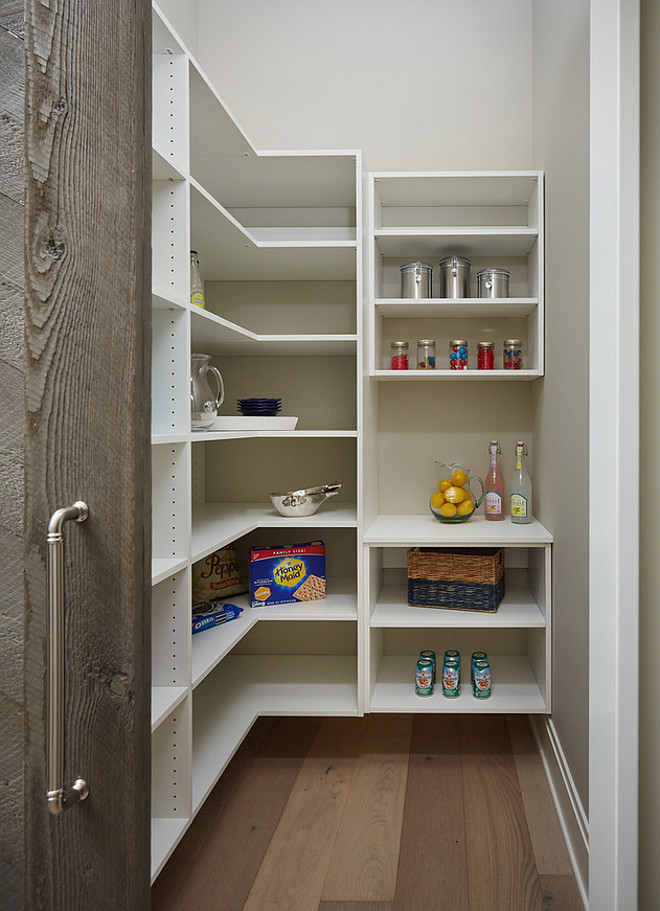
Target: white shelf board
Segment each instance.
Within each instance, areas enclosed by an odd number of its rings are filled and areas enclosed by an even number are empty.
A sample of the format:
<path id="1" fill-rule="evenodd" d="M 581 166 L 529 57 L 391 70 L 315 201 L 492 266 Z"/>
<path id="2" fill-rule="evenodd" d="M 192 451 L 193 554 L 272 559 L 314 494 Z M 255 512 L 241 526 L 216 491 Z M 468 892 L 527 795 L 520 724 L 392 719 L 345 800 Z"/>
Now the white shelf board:
<path id="1" fill-rule="evenodd" d="M 211 670 L 215 668 L 219 663 L 258 621 L 259 617 L 247 606 L 248 602 L 244 595 L 226 599 L 227 602 L 246 608 L 236 619 L 196 634 L 192 638 L 192 684 L 193 688 L 197 687 Z"/>
<path id="2" fill-rule="evenodd" d="M 170 856 L 190 822 L 188 818 L 152 818 L 151 823 L 151 880 L 152 884 Z"/>
<path id="3" fill-rule="evenodd" d="M 191 172 L 194 178 L 225 206 L 231 208 L 308 208 L 355 207 L 356 182 L 355 153 L 330 154 L 302 152 L 298 154 L 284 153 L 245 153 L 238 157 L 217 155 L 212 147 L 204 148 L 195 144 L 191 150 Z"/>
<path id="4" fill-rule="evenodd" d="M 507 569 L 505 577 L 506 594 L 496 613 L 415 607 L 407 606 L 407 585 L 384 586 L 379 595 L 370 622 L 371 628 L 546 628 L 545 619 L 528 588 L 525 570 Z"/>
<path id="5" fill-rule="evenodd" d="M 454 547 L 463 546 L 508 547 L 536 547 L 552 544 L 552 536 L 538 520 L 532 519 L 531 523 L 523 525 L 511 522 L 508 518 L 502 522 L 490 522 L 480 515 L 474 516 L 466 522 L 452 525 L 440 522 L 429 514 L 405 515 L 379 515 L 364 534 L 364 543 L 370 546 L 399 546 L 403 547 L 420 546 Z"/>
<path id="6" fill-rule="evenodd" d="M 232 215 L 211 197 L 195 181 L 191 181 L 191 246 L 198 251 L 203 279 L 210 281 L 273 280 L 352 280 L 356 278 L 357 256 L 356 241 L 328 239 L 324 242 L 307 234 L 303 228 L 283 233 L 280 241 L 258 242 L 251 230 L 243 227 Z"/>
<path id="7" fill-rule="evenodd" d="M 186 300 L 170 293 L 170 292 L 157 286 L 152 286 L 152 308 L 160 310 L 183 310 L 188 309 L 189 305 Z"/>
<path id="8" fill-rule="evenodd" d="M 160 723 L 184 699 L 188 691 L 187 687 L 183 686 L 152 686 L 151 691 L 151 728 L 152 732 L 157 728 Z"/>
<path id="9" fill-rule="evenodd" d="M 189 434 L 185 433 L 175 433 L 171 434 L 152 434 L 151 440 L 151 444 L 155 445 L 178 444 L 187 442 L 189 438 Z"/>
<path id="10" fill-rule="evenodd" d="M 279 431 L 273 430 L 220 431 L 198 432 L 191 433 L 190 438 L 192 442 L 202 442 L 214 440 L 243 439 L 270 438 L 357 438 L 358 434 L 357 430 L 314 430 L 296 429 Z"/>
<path id="11" fill-rule="evenodd" d="M 229 655 L 215 671 L 212 686 L 210 680 L 194 693 L 193 750 L 193 812 L 197 810 L 217 780 L 237 746 L 257 715 L 357 715 L 357 656 L 247 655 Z"/>
<path id="12" fill-rule="evenodd" d="M 295 518 L 282 517 L 266 503 L 204 503 L 193 508 L 192 529 L 192 562 L 198 561 L 221 546 L 229 543 L 257 528 L 269 527 L 296 528 L 357 527 L 357 511 L 354 505 L 337 504 L 332 501 L 327 501 L 314 516 Z"/>
<path id="13" fill-rule="evenodd" d="M 468 227 L 380 227 L 373 233 L 382 256 L 408 257 L 422 259 L 437 257 L 441 252 L 450 248 L 452 253 L 463 256 L 478 257 L 491 256 L 524 256 L 531 251 L 538 238 L 538 230 L 524 226 Z"/>
<path id="14" fill-rule="evenodd" d="M 514 370 L 495 369 L 491 370 L 477 370 L 473 369 L 461 370 L 442 369 L 428 370 L 409 369 L 405 370 L 389 370 L 372 370 L 369 375 L 381 381 L 405 382 L 410 381 L 435 382 L 442 381 L 463 382 L 480 381 L 502 381 L 523 382 L 534 381 L 543 375 L 541 371 L 524 369 Z"/>
<path id="15" fill-rule="evenodd" d="M 383 206 L 389 207 L 488 206 L 525 206 L 534 195 L 541 171 L 501 172 L 387 172 L 383 171 L 371 173 L 377 185 L 377 195 Z"/>
<path id="16" fill-rule="evenodd" d="M 185 176 L 169 158 L 165 152 L 159 150 L 155 145 L 152 149 L 152 176 L 154 180 L 184 180 Z"/>
<path id="17" fill-rule="evenodd" d="M 187 567 L 188 563 L 187 558 L 152 558 L 152 585 L 155 585 Z"/>
<path id="18" fill-rule="evenodd" d="M 191 338 L 194 351 L 198 348 L 208 354 L 230 356 L 343 356 L 356 354 L 357 334 L 316 335 L 312 334 L 257 334 L 210 312 L 196 307 L 191 307 Z"/>
<path id="19" fill-rule="evenodd" d="M 327 596 L 323 600 L 254 608 L 250 607 L 249 595 L 245 594 L 227 598 L 228 602 L 245 609 L 237 619 L 197 634 L 192 637 L 192 684 L 195 688 L 219 663 L 258 621 L 357 621 L 357 606 L 356 583 L 354 579 L 331 578 L 327 582 Z"/>
<path id="20" fill-rule="evenodd" d="M 490 299 L 468 298 L 433 298 L 421 299 L 381 298 L 374 301 L 376 316 L 385 318 L 519 318 L 528 316 L 538 308 L 538 298 L 506 298 Z"/>
<path id="21" fill-rule="evenodd" d="M 473 696 L 470 682 L 461 683 L 461 696 L 451 699 L 442 695 L 441 683 L 437 683 L 433 694 L 427 698 L 415 695 L 415 655 L 403 656 L 397 655 L 381 657 L 375 686 L 371 698 L 370 711 L 374 712 L 489 713 L 541 713 L 546 711 L 546 704 L 527 658 L 523 656 L 489 656 L 492 673 L 492 693 L 491 698 L 480 700 Z M 466 674 L 462 668 L 462 678 Z"/>

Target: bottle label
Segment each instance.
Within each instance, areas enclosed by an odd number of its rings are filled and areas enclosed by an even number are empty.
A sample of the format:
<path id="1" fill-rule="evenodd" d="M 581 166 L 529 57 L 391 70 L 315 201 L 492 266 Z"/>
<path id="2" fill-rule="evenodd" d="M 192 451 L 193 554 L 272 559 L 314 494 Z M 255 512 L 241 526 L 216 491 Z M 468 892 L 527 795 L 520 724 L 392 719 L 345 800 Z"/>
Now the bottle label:
<path id="1" fill-rule="evenodd" d="M 486 514 L 498 515 L 502 515 L 502 497 L 497 492 L 491 491 L 487 491 L 486 493 L 484 502 Z"/>
<path id="2" fill-rule="evenodd" d="M 191 303 L 201 308 L 205 308 L 205 300 L 203 292 L 200 291 L 196 291 L 191 294 Z"/>
<path id="3" fill-rule="evenodd" d="M 511 499 L 511 513 L 512 517 L 522 518 L 526 518 L 527 516 L 528 503 L 527 498 L 520 494 L 512 494 Z"/>

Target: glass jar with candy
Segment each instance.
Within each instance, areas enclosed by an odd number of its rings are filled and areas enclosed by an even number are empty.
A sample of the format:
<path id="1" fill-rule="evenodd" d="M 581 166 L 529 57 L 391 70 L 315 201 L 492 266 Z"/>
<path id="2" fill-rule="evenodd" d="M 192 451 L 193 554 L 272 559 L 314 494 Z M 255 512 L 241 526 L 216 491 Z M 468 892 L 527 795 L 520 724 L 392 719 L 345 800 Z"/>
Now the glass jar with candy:
<path id="1" fill-rule="evenodd" d="M 493 370 L 495 366 L 494 347 L 494 342 L 490 341 L 479 341 L 477 346 L 478 348 L 478 359 L 477 366 L 479 370 Z"/>
<path id="2" fill-rule="evenodd" d="M 468 369 L 468 344 L 467 340 L 451 340 L 449 343 L 449 365 L 451 370 L 464 370 Z"/>
<path id="3" fill-rule="evenodd" d="M 408 357 L 408 353 L 409 345 L 408 341 L 398 340 L 392 341 L 390 346 L 391 352 L 391 370 L 408 370 L 409 366 Z"/>
<path id="4" fill-rule="evenodd" d="M 522 369 L 522 344 L 520 339 L 511 338 L 504 340 L 503 351 L 503 368 L 506 370 L 517 370 Z"/>

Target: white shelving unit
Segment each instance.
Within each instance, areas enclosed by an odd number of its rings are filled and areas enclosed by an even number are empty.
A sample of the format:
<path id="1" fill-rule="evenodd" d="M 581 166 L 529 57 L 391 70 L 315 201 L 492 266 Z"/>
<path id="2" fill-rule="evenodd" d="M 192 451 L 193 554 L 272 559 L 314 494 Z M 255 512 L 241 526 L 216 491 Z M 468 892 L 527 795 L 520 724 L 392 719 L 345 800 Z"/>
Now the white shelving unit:
<path id="1" fill-rule="evenodd" d="M 543 260 L 542 176 L 539 172 L 459 174 L 375 174 L 368 179 L 369 225 L 363 230 L 361 157 L 359 151 L 257 152 L 178 35 L 154 5 L 153 382 L 152 876 L 156 877 L 254 721 L 261 714 L 357 715 L 366 712 L 435 711 L 546 712 L 550 709 L 551 537 L 537 521 L 528 526 L 487 523 L 478 515 L 462 526 L 442 526 L 429 515 L 407 514 L 390 489 L 390 478 L 413 474 L 414 430 L 406 427 L 406 391 L 426 391 L 439 379 L 492 381 L 531 380 L 543 375 Z M 233 622 L 191 637 L 191 583 L 194 564 L 221 547 L 234 547 L 243 568 L 250 545 L 293 543 L 321 538 L 328 542 L 326 600 L 253 610 L 244 594 L 232 599 L 244 612 Z M 496 615 L 407 607 L 405 552 L 412 546 L 496 546 L 506 548 L 508 593 Z M 394 372 L 386 368 L 390 337 L 437 337 L 440 360 L 449 337 L 479 338 L 486 323 L 500 337 L 519 336 L 525 341 L 525 371 Z M 298 416 L 296 430 L 190 431 L 189 366 L 192 351 L 211 354 L 228 391 L 220 414 L 235 415 L 237 397 L 281 396 L 284 414 Z M 504 265 L 512 272 L 512 298 L 492 302 L 477 299 L 406 301 L 398 297 L 400 264 L 453 252 L 473 258 L 473 277 L 481 266 Z M 414 663 L 420 648 L 485 648 L 492 657 L 494 682 L 492 699 L 477 704 L 464 685 L 459 700 L 414 696 Z M 270 508 L 269 491 L 340 481 L 342 493 L 309 519 L 286 519 Z M 189 303 L 189 249 L 198 251 L 208 307 L 202 311 Z M 403 420 L 395 435 L 388 424 L 393 414 Z M 406 500 L 420 508 L 424 498 L 415 492 Z"/>
<path id="2" fill-rule="evenodd" d="M 491 417 L 476 407 L 486 383 L 490 392 L 498 388 L 499 423 L 506 414 L 507 423 L 525 401 L 496 384 L 534 380 L 543 375 L 543 176 L 541 172 L 378 173 L 369 175 L 365 331 L 367 351 L 365 429 L 369 440 L 364 459 L 378 465 L 377 480 L 365 486 L 364 564 L 365 672 L 364 706 L 373 712 L 550 712 L 551 697 L 551 535 L 536 519 L 527 525 L 488 521 L 480 514 L 459 525 L 441 524 L 428 512 L 406 513 L 404 504 L 413 503 L 425 510 L 434 485 L 431 464 L 419 459 L 415 451 L 436 429 L 438 454 L 452 460 L 477 459 L 471 439 Z M 496 614 L 408 607 L 406 550 L 415 547 L 502 547 L 506 558 L 506 596 Z M 419 651 L 433 648 L 439 656 L 448 648 L 458 648 L 466 661 L 473 650 L 486 650 L 491 660 L 494 693 L 485 703 L 474 698 L 463 666 L 460 698 L 445 699 L 439 687 L 430 699 L 416 697 L 410 678 Z M 419 259 L 434 266 L 432 293 L 439 290 L 438 262 L 452 253 L 472 260 L 469 298 L 402 299 L 400 266 Z M 491 266 L 509 270 L 511 298 L 489 300 L 477 298 L 477 272 Z M 519 336 L 523 341 L 525 370 L 502 370 L 502 338 Z M 436 338 L 436 370 L 415 370 L 415 341 L 420 338 Z M 467 338 L 470 352 L 469 370 L 449 370 L 449 339 Z M 496 369 L 489 372 L 476 370 L 476 342 L 484 338 L 496 342 Z M 390 341 L 404 338 L 410 342 L 410 370 L 390 370 Z M 450 381 L 438 406 L 431 393 L 437 381 Z M 423 470 L 428 474 L 428 487 L 411 479 Z"/>
<path id="3" fill-rule="evenodd" d="M 371 282 L 369 312 L 369 374 L 381 380 L 420 380 L 424 382 L 443 380 L 533 380 L 543 375 L 543 175 L 539 172 L 483 172 L 475 173 L 372 173 L 369 194 L 371 225 L 369 248 Z M 439 290 L 438 260 L 454 254 L 468 258 L 472 261 L 469 298 L 409 300 L 401 298 L 400 266 L 412 260 L 423 260 L 434 267 L 433 290 Z M 479 299 L 477 295 L 477 272 L 488 267 L 506 268 L 510 273 L 510 295 L 505 299 Z M 436 371 L 417 371 L 414 366 L 414 340 L 423 336 L 436 338 Z M 524 356 L 522 371 L 502 370 L 502 339 L 515 336 L 523 340 Z M 412 342 L 409 371 L 389 370 L 390 341 L 407 338 Z M 469 341 L 469 370 L 450 371 L 448 357 L 449 340 L 463 337 Z M 496 342 L 496 370 L 487 372 L 476 370 L 477 341 L 487 339 Z"/>
<path id="4" fill-rule="evenodd" d="M 152 877 L 157 875 L 258 714 L 356 714 L 361 710 L 358 681 L 358 519 L 357 496 L 361 352 L 359 331 L 358 238 L 360 231 L 359 152 L 261 152 L 255 150 L 185 45 L 160 10 L 154 4 L 153 191 L 153 312 L 152 449 L 153 498 L 152 751 Z M 268 609 L 251 609 L 244 594 L 234 599 L 244 612 L 230 623 L 191 637 L 191 585 L 193 564 L 224 545 L 241 549 L 243 564 L 249 543 L 311 540 L 326 534 L 341 557 L 328 556 L 326 600 Z M 222 413 L 236 414 L 236 398 L 259 395 L 281 396 L 287 413 L 299 416 L 296 430 L 237 430 L 202 433 L 190 431 L 189 368 L 191 351 L 209 353 L 223 375 L 227 393 Z M 312 518 L 298 521 L 280 517 L 271 507 L 268 491 L 339 480 L 343 492 Z M 189 249 L 198 250 L 208 307 L 203 311 L 189 304 Z"/>

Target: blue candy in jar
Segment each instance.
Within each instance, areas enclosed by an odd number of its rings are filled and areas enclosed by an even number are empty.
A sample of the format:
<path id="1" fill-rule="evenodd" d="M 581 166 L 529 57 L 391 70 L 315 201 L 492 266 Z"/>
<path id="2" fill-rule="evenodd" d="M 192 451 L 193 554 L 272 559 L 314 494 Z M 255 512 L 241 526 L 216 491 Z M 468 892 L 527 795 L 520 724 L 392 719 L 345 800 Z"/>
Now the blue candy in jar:
<path id="1" fill-rule="evenodd" d="M 450 358 L 450 368 L 453 370 L 464 369 L 468 369 L 468 342 L 465 340 L 453 340 L 449 342 Z"/>

